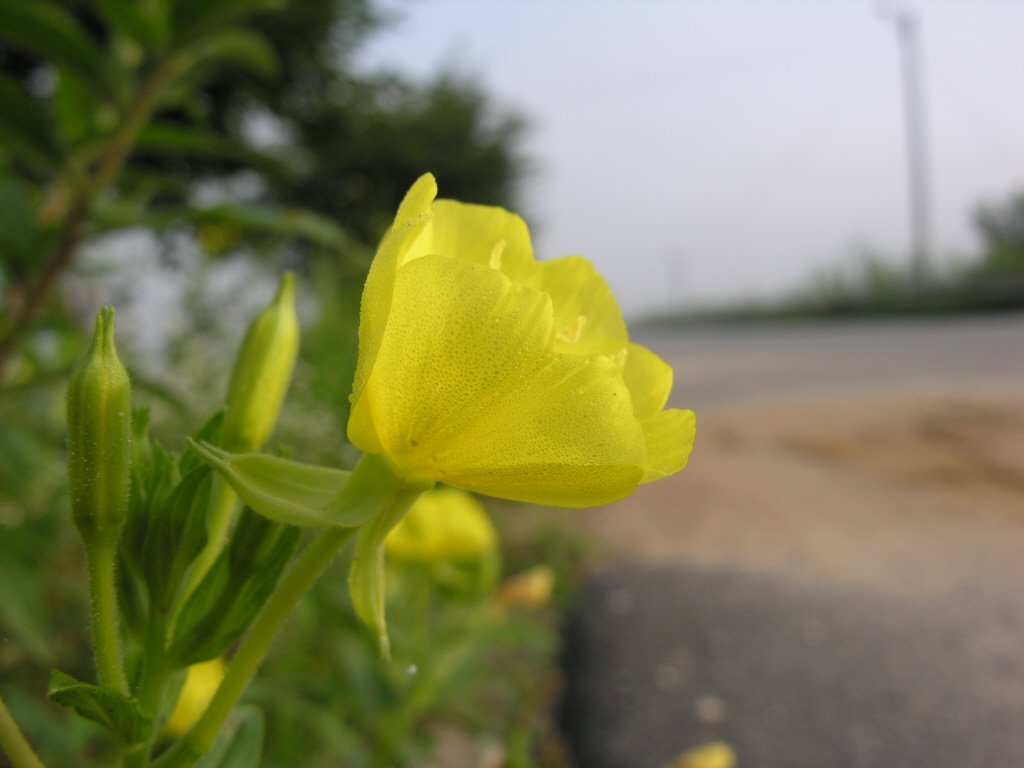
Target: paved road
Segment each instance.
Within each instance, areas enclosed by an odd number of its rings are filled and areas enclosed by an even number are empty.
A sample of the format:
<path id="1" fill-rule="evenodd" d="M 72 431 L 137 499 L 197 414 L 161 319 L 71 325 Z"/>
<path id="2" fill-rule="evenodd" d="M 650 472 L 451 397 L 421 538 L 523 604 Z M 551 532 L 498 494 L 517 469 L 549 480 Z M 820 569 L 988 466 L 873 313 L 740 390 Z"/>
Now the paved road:
<path id="1" fill-rule="evenodd" d="M 580 768 L 660 768 L 683 749 L 720 737 L 736 746 L 742 768 L 1017 768 L 1024 766 L 1024 315 L 962 319 L 695 329 L 677 334 L 649 333 L 639 339 L 672 362 L 678 374 L 674 404 L 695 407 L 702 425 L 693 463 L 681 476 L 643 489 L 630 499 L 591 514 L 592 530 L 612 553 L 612 563 L 591 578 L 566 629 L 564 727 Z M 750 407 L 751 402 L 783 403 L 770 409 Z M 769 409 L 775 422 L 761 425 Z"/>
<path id="2" fill-rule="evenodd" d="M 672 404 L 698 409 L 768 397 L 792 397 L 804 394 L 936 381 L 955 383 L 1024 375 L 1024 313 L 972 316 L 964 318 L 856 320 L 691 326 L 678 331 L 651 330 L 637 334 L 635 340 L 653 349 L 674 365 L 676 381 Z"/>

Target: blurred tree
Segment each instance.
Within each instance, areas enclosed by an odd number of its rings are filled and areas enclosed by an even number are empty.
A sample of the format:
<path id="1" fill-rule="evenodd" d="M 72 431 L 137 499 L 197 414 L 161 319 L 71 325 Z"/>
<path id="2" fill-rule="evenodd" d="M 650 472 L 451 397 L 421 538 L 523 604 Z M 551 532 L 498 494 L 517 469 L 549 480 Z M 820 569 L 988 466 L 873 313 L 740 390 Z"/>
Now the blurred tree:
<path id="1" fill-rule="evenodd" d="M 516 116 L 496 114 L 483 90 L 471 80 L 444 75 L 425 85 L 413 85 L 396 76 L 358 76 L 351 73 L 351 53 L 384 21 L 369 0 L 177 0 L 169 3 L 150 0 L 0 0 L 0 199 L 5 205 L 0 227 L 0 265 L 3 295 L 0 320 L 0 367 L 11 357 L 18 339 L 48 307 L 53 287 L 87 236 L 143 222 L 160 228 L 185 221 L 196 225 L 201 243 L 215 256 L 246 240 L 299 241 L 354 255 L 356 243 L 371 246 L 381 235 L 404 191 L 423 171 L 434 170 L 447 194 L 474 202 L 510 204 L 521 165 L 514 149 L 522 124 Z M 208 196 L 197 204 L 196 185 L 233 177 L 245 170 L 256 177 L 244 205 L 225 194 L 216 206 Z M 334 224 L 293 207 L 328 215 Z"/>
<path id="2" fill-rule="evenodd" d="M 976 213 L 975 222 L 982 236 L 985 248 L 982 260 L 977 269 L 977 273 L 983 276 L 996 277 L 1024 274 L 1024 192 L 1017 192 L 1007 201 L 1001 204 L 990 204 L 981 206 Z"/>

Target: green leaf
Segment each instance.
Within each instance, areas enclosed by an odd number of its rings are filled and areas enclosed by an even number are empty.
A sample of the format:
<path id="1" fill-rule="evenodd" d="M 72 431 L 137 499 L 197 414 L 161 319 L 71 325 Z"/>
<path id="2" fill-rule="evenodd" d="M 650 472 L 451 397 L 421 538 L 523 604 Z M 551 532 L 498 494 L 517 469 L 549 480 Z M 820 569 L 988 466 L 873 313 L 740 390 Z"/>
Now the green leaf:
<path id="1" fill-rule="evenodd" d="M 239 204 L 225 204 L 203 209 L 194 209 L 187 214 L 188 218 L 197 223 L 221 224 L 226 223 L 236 224 L 247 230 L 282 236 L 303 238 L 315 244 L 338 250 L 352 248 L 355 241 L 331 219 L 312 212 L 298 209 L 285 209 L 266 206 Z"/>
<path id="2" fill-rule="evenodd" d="M 220 448 L 222 442 L 225 411 L 222 409 L 212 416 L 195 436 L 194 441 L 207 443 Z M 187 447 L 180 460 L 179 468 L 183 477 L 204 464 L 203 460 L 191 447 Z"/>
<path id="3" fill-rule="evenodd" d="M 262 710 L 252 705 L 245 705 L 236 708 L 230 716 L 212 750 L 197 764 L 195 768 L 258 768 L 262 754 L 264 735 L 264 716 Z"/>
<path id="4" fill-rule="evenodd" d="M 270 158 L 251 149 L 242 143 L 204 128 L 156 122 L 147 126 L 140 132 L 135 148 L 140 151 L 168 152 L 198 157 L 208 157 L 232 159 L 278 170 L 280 165 Z"/>
<path id="5" fill-rule="evenodd" d="M 178 0 L 173 6 L 173 24 L 176 38 L 181 41 L 189 41 L 257 12 L 283 8 L 288 0 Z"/>
<path id="6" fill-rule="evenodd" d="M 31 0 L 31 2 L 0 2 L 0 37 L 14 46 L 36 54 L 60 68 L 75 74 L 99 94 L 109 97 L 113 92 L 107 61 L 102 50 L 69 12 L 59 5 L 48 0 Z"/>
<path id="7" fill-rule="evenodd" d="M 22 180 L 11 176 L 0 177 L 0 262 L 11 275 L 22 278 L 38 269 L 41 259 L 39 254 L 45 242 L 36 222 L 35 201 L 32 188 Z M 4 96 L 0 91 L 0 104 Z"/>
<path id="8" fill-rule="evenodd" d="M 124 694 L 81 682 L 58 670 L 52 670 L 48 693 L 49 699 L 63 706 L 72 708 L 81 716 L 101 725 L 122 743 L 129 746 L 143 742 L 151 735 L 153 724 L 152 719 L 143 712 L 135 699 Z"/>
<path id="9" fill-rule="evenodd" d="M 204 547 L 208 537 L 206 523 L 212 477 L 208 467 L 201 467 L 192 471 L 180 482 L 161 507 L 152 513 L 145 539 L 143 567 L 151 600 L 155 607 L 165 614 L 169 611 L 187 568 Z"/>
<path id="10" fill-rule="evenodd" d="M 57 81 L 53 99 L 61 141 L 68 147 L 76 148 L 97 137 L 99 133 L 96 122 L 96 117 L 102 107 L 101 103 L 90 89 L 78 78 L 61 74 Z"/>
<path id="11" fill-rule="evenodd" d="M 244 633 L 269 597 L 298 544 L 302 534 L 302 528 L 272 522 L 248 509 L 244 509 L 229 547 L 222 553 L 183 607 L 177 622 L 176 635 L 169 652 L 174 664 L 188 665 L 220 656 Z"/>
<path id="12" fill-rule="evenodd" d="M 169 37 L 169 20 L 160 13 L 166 6 L 162 3 L 154 3 L 144 4 L 127 0 L 97 0 L 97 7 L 109 24 L 120 33 L 132 39 L 146 50 L 152 50 L 160 47 Z"/>
<path id="13" fill-rule="evenodd" d="M 0 73 L 0 138 L 12 148 L 17 150 L 23 160 L 27 159 L 45 168 L 51 167 L 60 160 L 61 152 L 56 136 L 53 121 L 39 102 L 28 93 L 22 85 L 5 74 Z"/>
<path id="14" fill-rule="evenodd" d="M 140 578 L 144 578 L 145 547 L 150 525 L 155 514 L 162 509 L 168 498 L 181 481 L 181 476 L 173 455 L 167 452 L 160 443 L 150 441 L 143 425 L 137 422 L 133 413 L 133 461 L 127 520 L 120 544 L 120 548 L 130 569 Z"/>
<path id="15" fill-rule="evenodd" d="M 277 73 L 278 61 L 273 48 L 265 36 L 253 30 L 241 27 L 230 27 L 200 38 L 190 44 L 185 54 L 188 58 L 189 68 L 194 71 L 211 64 L 227 62 L 242 66 L 266 77 L 270 77 Z"/>
<path id="16" fill-rule="evenodd" d="M 365 519 L 332 505 L 352 474 L 347 471 L 305 464 L 265 454 L 231 454 L 206 443 L 201 444 L 189 439 L 188 444 L 204 461 L 221 474 L 234 489 L 242 500 L 260 514 L 279 522 L 306 527 L 319 527 L 327 525 L 357 526 Z"/>

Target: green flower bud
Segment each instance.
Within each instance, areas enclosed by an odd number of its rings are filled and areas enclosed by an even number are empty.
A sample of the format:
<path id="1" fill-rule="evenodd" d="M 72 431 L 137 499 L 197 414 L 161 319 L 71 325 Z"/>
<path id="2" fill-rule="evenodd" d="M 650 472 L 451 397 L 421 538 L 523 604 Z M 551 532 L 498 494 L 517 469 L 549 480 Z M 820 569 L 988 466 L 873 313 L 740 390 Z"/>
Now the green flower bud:
<path id="1" fill-rule="evenodd" d="M 131 451 L 131 397 L 129 376 L 118 358 L 114 342 L 114 308 L 104 307 L 97 316 L 94 335 L 89 347 L 72 372 L 68 392 L 67 407 L 70 495 L 73 519 L 86 545 L 116 543 L 126 518 L 130 481 Z"/>
<path id="2" fill-rule="evenodd" d="M 299 329 L 294 303 L 294 273 L 284 273 L 278 291 L 273 301 L 253 320 L 242 343 L 231 378 L 228 395 L 224 429 L 224 449 L 233 452 L 257 452 L 266 442 L 274 428 L 281 405 L 287 392 L 298 351 Z"/>

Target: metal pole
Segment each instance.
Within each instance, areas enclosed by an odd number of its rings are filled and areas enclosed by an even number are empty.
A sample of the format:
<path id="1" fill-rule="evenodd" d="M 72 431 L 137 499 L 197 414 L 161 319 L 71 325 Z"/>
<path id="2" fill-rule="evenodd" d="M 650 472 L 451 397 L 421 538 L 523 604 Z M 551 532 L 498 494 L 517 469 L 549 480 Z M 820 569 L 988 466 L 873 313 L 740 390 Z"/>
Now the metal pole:
<path id="1" fill-rule="evenodd" d="M 928 157 L 926 141 L 924 104 L 917 31 L 918 26 L 916 17 L 909 10 L 899 9 L 893 15 L 900 45 L 903 83 L 908 171 L 911 236 L 911 275 L 913 286 L 920 289 L 926 280 L 929 267 L 931 244 L 931 217 L 930 213 Z"/>

